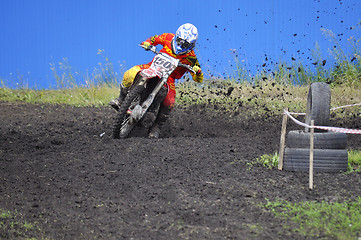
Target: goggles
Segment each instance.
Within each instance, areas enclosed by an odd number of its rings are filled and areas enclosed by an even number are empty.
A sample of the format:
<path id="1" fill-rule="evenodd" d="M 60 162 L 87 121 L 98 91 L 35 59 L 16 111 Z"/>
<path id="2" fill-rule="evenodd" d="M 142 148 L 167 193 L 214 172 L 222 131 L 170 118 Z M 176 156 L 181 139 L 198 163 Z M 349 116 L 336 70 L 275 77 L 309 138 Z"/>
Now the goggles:
<path id="1" fill-rule="evenodd" d="M 177 45 L 184 49 L 186 49 L 190 47 L 191 45 L 190 43 L 185 40 L 180 38 L 181 37 L 177 37 L 176 40 Z"/>

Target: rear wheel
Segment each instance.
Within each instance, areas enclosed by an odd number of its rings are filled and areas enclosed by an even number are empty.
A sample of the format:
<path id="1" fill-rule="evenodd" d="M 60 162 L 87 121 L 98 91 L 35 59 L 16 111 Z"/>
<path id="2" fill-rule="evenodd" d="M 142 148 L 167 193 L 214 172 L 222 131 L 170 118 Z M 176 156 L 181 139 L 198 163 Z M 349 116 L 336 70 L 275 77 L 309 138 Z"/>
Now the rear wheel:
<path id="1" fill-rule="evenodd" d="M 131 117 L 130 116 L 127 112 L 128 110 L 132 110 L 135 106 L 139 104 L 141 100 L 141 96 L 145 88 L 144 87 L 140 85 L 135 85 L 130 91 L 125 98 L 123 102 L 120 107 L 119 112 L 116 117 L 114 126 L 113 131 L 113 138 L 119 138 L 123 139 L 126 138 L 133 129 L 135 127 L 136 123 L 131 121 Z"/>

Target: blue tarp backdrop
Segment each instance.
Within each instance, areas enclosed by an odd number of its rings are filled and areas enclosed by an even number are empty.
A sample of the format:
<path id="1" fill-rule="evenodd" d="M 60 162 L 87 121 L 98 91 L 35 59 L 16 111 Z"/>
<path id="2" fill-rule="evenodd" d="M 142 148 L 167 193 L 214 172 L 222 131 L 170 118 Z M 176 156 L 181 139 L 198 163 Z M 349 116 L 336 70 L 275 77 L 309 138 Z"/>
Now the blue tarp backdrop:
<path id="1" fill-rule="evenodd" d="M 139 47 L 139 43 L 156 34 L 175 31 L 181 24 L 189 22 L 198 27 L 199 39 L 196 51 L 203 70 L 221 77 L 231 75 L 233 70 L 231 65 L 235 56 L 253 73 L 258 72 L 263 64 L 270 65 L 278 61 L 301 61 L 305 66 L 312 63 L 312 52 L 317 41 L 324 59 L 329 57 L 327 50 L 333 47 L 334 43 L 322 33 L 321 28 L 331 30 L 346 51 L 352 51 L 347 40 L 352 36 L 360 38 L 361 0 L 237 0 L 215 1 L 204 0 L 194 1 L 190 0 L 174 1 L 160 0 L 156 1 L 80 0 L 1 0 L 0 8 L 0 79 L 13 87 L 24 84 L 30 87 L 43 88 L 55 87 L 55 80 L 51 69 L 52 65 L 58 67 L 60 62 L 66 61 L 81 82 L 87 74 L 91 75 L 106 55 L 113 64 L 115 71 L 120 73 L 133 65 L 149 62 L 153 56 Z"/>

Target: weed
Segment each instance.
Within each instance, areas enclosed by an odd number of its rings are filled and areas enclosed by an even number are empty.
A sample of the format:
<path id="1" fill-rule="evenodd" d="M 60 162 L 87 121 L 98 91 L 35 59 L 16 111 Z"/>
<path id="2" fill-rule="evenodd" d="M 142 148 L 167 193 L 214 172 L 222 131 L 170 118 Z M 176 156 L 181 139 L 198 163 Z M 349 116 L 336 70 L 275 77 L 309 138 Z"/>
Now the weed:
<path id="1" fill-rule="evenodd" d="M 267 202 L 264 207 L 278 217 L 286 220 L 291 219 L 298 227 L 294 230 L 306 236 L 318 237 L 327 235 L 327 238 L 336 239 L 357 239 L 361 234 L 361 197 L 359 197 L 353 202 L 350 201 L 342 203 L 310 202 L 294 203 L 290 203 L 286 201 L 278 201 L 272 202 L 267 199 Z M 286 228 L 291 228 L 289 224 Z"/>
<path id="2" fill-rule="evenodd" d="M 361 151 L 357 150 L 349 150 L 348 153 L 348 169 L 346 173 L 346 174 L 354 172 L 360 172 L 361 170 Z M 257 163 L 262 165 L 270 169 L 277 168 L 279 160 L 279 156 L 277 152 L 273 153 L 275 154 L 265 154 L 256 159 L 254 162 L 246 164 L 251 166 L 252 167 L 254 163 Z"/>
<path id="3" fill-rule="evenodd" d="M 356 86 L 361 86 L 361 47 L 360 43 L 361 39 L 351 36 L 348 40 L 352 49 L 352 54 L 347 54 L 341 46 L 335 34 L 331 30 L 325 29 L 321 29 L 324 35 L 334 44 L 333 48 L 329 50 L 330 55 L 334 58 L 335 64 L 331 70 L 330 74 L 333 80 L 333 84 L 341 85 Z M 361 26 L 361 20 L 354 29 L 359 30 Z"/>
<path id="4" fill-rule="evenodd" d="M 256 163 L 260 163 L 261 164 L 265 167 L 270 168 L 268 169 L 276 168 L 278 167 L 279 157 L 278 153 L 276 151 L 273 155 L 269 154 L 265 154 L 260 157 L 256 159 Z"/>
<path id="5" fill-rule="evenodd" d="M 360 172 L 361 170 L 361 151 L 357 150 L 349 150 L 348 153 L 348 169 L 347 173 L 356 172 Z"/>
<path id="6" fill-rule="evenodd" d="M 9 211 L 1 210 L 0 208 L 0 218 L 3 219 L 11 218 L 12 216 L 11 212 Z"/>
<path id="7" fill-rule="evenodd" d="M 22 215 L 15 211 L 13 212 L 1 209 L 0 210 L 0 239 L 48 239 L 44 238 L 44 234 L 40 227 L 37 226 L 37 223 L 33 223 L 25 221 Z M 35 235 L 38 238 L 34 238 Z"/>

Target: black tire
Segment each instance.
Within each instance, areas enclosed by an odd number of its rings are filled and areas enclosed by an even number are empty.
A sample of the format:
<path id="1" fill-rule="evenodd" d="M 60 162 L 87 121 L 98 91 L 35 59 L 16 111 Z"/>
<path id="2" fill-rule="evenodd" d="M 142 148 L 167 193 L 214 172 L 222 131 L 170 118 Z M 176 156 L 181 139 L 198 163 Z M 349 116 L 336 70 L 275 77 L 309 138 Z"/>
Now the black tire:
<path id="1" fill-rule="evenodd" d="M 346 149 L 314 149 L 314 161 L 313 159 L 314 172 L 334 172 L 347 171 L 348 165 L 348 153 Z M 295 148 L 285 148 L 284 159 L 284 170 L 291 171 L 300 171 L 305 172 L 309 171 L 309 149 Z"/>
<path id="2" fill-rule="evenodd" d="M 314 133 L 314 149 L 346 149 L 347 143 L 347 133 L 339 133 L 330 131 L 328 132 L 318 133 Z M 286 146 L 290 148 L 310 148 L 310 133 L 305 132 L 301 130 L 295 130 L 289 132 L 287 136 Z"/>
<path id="3" fill-rule="evenodd" d="M 317 82 L 311 84 L 308 95 L 306 112 L 305 123 L 309 125 L 311 124 L 311 120 L 314 120 L 314 124 L 318 126 L 328 126 L 329 124 L 330 111 L 331 97 L 331 91 L 329 85 L 326 83 L 321 82 Z M 315 132 L 324 132 L 324 130 L 315 129 Z M 309 133 L 309 128 L 306 127 L 305 131 Z"/>
<path id="4" fill-rule="evenodd" d="M 119 111 L 115 119 L 115 121 L 113 129 L 113 138 L 119 138 L 123 139 L 126 138 L 133 129 L 135 127 L 136 123 L 131 123 L 130 121 L 130 117 L 127 113 L 127 110 L 130 109 L 140 102 L 142 93 L 145 89 L 144 87 L 139 85 L 135 85 L 135 86 L 131 88 L 120 107 Z"/>

